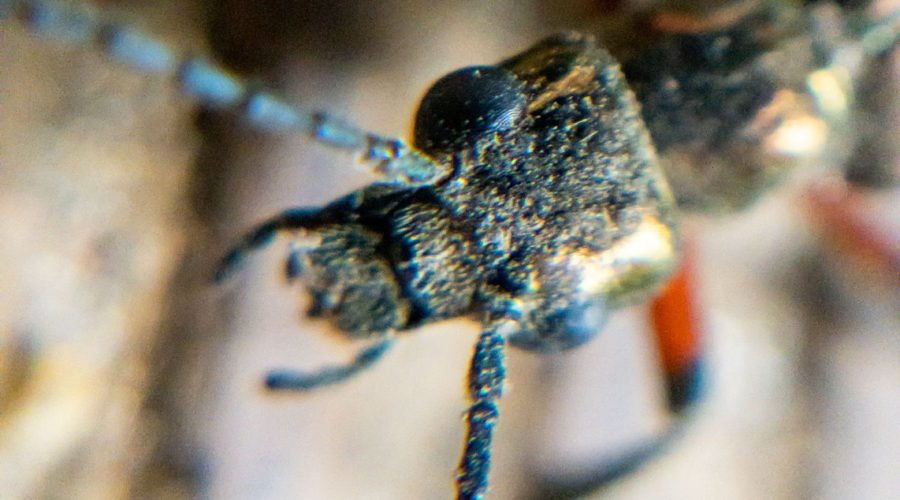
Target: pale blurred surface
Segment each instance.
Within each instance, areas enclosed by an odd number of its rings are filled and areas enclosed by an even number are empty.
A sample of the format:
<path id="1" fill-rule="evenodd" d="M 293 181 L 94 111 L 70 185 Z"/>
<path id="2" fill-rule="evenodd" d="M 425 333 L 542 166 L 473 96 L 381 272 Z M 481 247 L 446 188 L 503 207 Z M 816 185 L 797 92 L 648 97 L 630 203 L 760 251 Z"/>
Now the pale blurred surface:
<path id="1" fill-rule="evenodd" d="M 167 84 L 105 64 L 99 55 L 35 39 L 14 25 L 0 25 L 0 349 L 0 499 L 63 498 L 384 499 L 449 499 L 463 436 L 463 381 L 478 325 L 460 320 L 409 333 L 374 369 L 343 385 L 302 396 L 266 394 L 260 384 L 266 370 L 276 367 L 309 368 L 349 358 L 358 347 L 341 341 L 327 324 L 302 319 L 306 298 L 285 286 L 281 276 L 284 241 L 255 256 L 244 271 L 220 288 L 206 282 L 214 263 L 234 237 L 284 207 L 320 205 L 370 181 L 347 156 L 297 138 L 272 138 L 233 129 L 232 117 L 204 117 L 198 133 L 191 108 Z M 900 440 L 893 430 L 900 418 L 900 300 L 896 287 L 859 277 L 847 262 L 822 250 L 801 206 L 805 184 L 797 181 L 741 215 L 686 223 L 699 242 L 701 296 L 709 339 L 712 390 L 682 442 L 644 470 L 595 496 L 620 499 L 893 499 L 899 490 Z M 107 2 L 173 43 L 203 48 L 208 25 L 212 42 L 242 69 L 253 71 L 292 99 L 329 109 L 381 134 L 406 137 L 417 100 L 434 78 L 462 66 L 493 63 L 570 24 L 584 6 L 575 2 L 460 2 L 393 0 L 377 3 L 283 2 L 219 2 L 220 14 L 209 16 L 192 2 Z M 619 313 L 595 343 L 557 360 L 511 350 L 508 391 L 502 402 L 490 499 L 522 498 L 529 486 L 528 466 L 580 463 L 658 428 L 660 387 L 641 306 Z M 897 216 L 897 191 L 886 198 L 884 214 Z M 550 5 L 572 10 L 576 15 L 547 14 Z"/>
<path id="2" fill-rule="evenodd" d="M 0 28 L 0 297 L 0 498 L 123 498 L 131 488 L 131 476 L 155 438 L 140 415 L 153 370 L 149 361 L 158 341 L 174 271 L 182 260 L 190 220 L 184 208 L 197 143 L 190 109 L 168 82 L 154 81 L 109 65 L 100 55 L 36 41 L 17 26 L 4 23 Z M 191 25 L 168 21 L 191 16 L 191 9 L 176 2 L 159 2 L 140 11 L 147 23 L 178 40 L 190 39 Z"/>

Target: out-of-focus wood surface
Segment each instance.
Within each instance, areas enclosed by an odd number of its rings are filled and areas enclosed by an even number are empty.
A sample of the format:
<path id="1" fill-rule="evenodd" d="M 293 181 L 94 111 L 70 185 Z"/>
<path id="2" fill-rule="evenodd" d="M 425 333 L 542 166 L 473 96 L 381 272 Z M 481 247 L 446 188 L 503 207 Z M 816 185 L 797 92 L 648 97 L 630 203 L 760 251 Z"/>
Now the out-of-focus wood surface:
<path id="1" fill-rule="evenodd" d="M 98 53 L 35 40 L 18 25 L 4 22 L 0 30 L 0 298 L 0 498 L 123 498 L 130 492 L 134 473 L 141 467 L 157 437 L 153 423 L 145 420 L 142 408 L 154 374 L 153 353 L 159 348 L 175 272 L 182 261 L 194 222 L 187 203 L 198 139 L 194 130 L 192 107 L 179 98 L 169 82 L 151 79 L 111 65 Z M 196 8 L 181 2 L 156 2 L 151 6 L 132 1 L 132 13 L 151 29 L 179 44 L 203 39 Z"/>

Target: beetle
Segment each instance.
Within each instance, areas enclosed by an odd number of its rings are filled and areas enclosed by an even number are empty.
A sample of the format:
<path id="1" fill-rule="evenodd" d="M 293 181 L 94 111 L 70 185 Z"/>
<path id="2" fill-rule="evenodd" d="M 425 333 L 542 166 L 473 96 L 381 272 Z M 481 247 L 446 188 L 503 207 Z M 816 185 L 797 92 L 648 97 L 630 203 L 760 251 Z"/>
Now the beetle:
<path id="1" fill-rule="evenodd" d="M 593 337 L 602 327 L 609 310 L 645 297 L 672 271 L 677 253 L 674 205 L 633 98 L 610 57 L 588 38 L 570 34 L 550 38 L 499 65 L 464 68 L 441 78 L 424 97 L 417 114 L 414 146 L 448 173 L 434 182 L 414 185 L 404 171 L 399 186 L 372 185 L 324 207 L 291 209 L 260 225 L 227 255 L 217 277 L 225 278 L 247 253 L 269 242 L 280 231 L 314 235 L 316 243 L 297 247 L 287 259 L 287 279 L 301 281 L 314 297 L 309 315 L 328 318 L 349 337 L 376 340 L 346 367 L 330 368 L 316 375 L 276 370 L 265 381 L 270 389 L 305 390 L 344 379 L 370 365 L 385 352 L 395 332 L 466 314 L 481 318 L 483 328 L 469 370 L 468 436 L 459 469 L 459 498 L 481 498 L 486 492 L 493 428 L 499 416 L 497 404 L 505 381 L 504 351 L 507 344 L 529 350 L 552 352 L 577 347 Z M 330 134 L 322 124 L 317 136 Z"/>
<path id="2" fill-rule="evenodd" d="M 585 37 L 567 35 L 550 39 L 496 66 L 471 68 L 447 76 L 426 96 L 418 115 L 415 148 L 351 128 L 326 114 L 298 114 L 270 95 L 249 92 L 215 68 L 190 61 L 179 68 L 180 81 L 212 105 L 240 105 L 245 116 L 263 126 L 294 128 L 335 146 L 357 152 L 390 181 L 352 194 L 321 210 L 292 210 L 262 225 L 228 256 L 220 278 L 250 250 L 268 241 L 276 230 L 297 230 L 322 239 L 310 245 L 302 244 L 288 258 L 286 275 L 308 287 L 314 296 L 313 315 L 333 318 L 341 330 L 356 338 L 416 327 L 431 321 L 476 312 L 485 317 L 485 331 L 478 344 L 471 371 L 468 449 L 461 464 L 460 496 L 480 496 L 486 487 L 489 437 L 503 380 L 502 345 L 506 340 L 525 349 L 554 350 L 580 345 L 599 330 L 607 310 L 646 297 L 673 269 L 677 248 L 673 204 L 634 103 L 608 56 Z M 387 339 L 362 352 L 350 366 L 310 376 L 278 371 L 268 377 L 272 388 L 305 388 L 341 380 L 372 363 L 390 345 Z M 142 58 L 147 40 L 129 40 L 127 30 L 121 38 L 109 36 L 110 49 L 123 59 Z M 567 170 L 578 165 L 595 183 L 567 182 Z M 514 167 L 512 173 L 486 168 L 497 164 Z M 610 272 L 612 278 L 600 281 L 593 271 Z M 470 105 L 468 114 L 454 115 L 457 109 Z M 517 192 L 522 185 L 535 187 L 531 193 Z M 547 164 L 552 168 L 548 178 L 543 178 Z M 627 166 L 615 166 L 618 155 Z"/>

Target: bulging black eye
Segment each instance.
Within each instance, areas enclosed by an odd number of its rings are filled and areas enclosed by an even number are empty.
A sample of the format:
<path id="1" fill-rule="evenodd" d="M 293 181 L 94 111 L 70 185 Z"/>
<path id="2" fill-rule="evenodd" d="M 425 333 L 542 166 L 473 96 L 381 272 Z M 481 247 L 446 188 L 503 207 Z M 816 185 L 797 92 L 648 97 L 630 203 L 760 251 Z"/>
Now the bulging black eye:
<path id="1" fill-rule="evenodd" d="M 415 147 L 429 154 L 445 152 L 461 147 L 484 135 L 513 128 L 524 114 L 526 107 L 526 98 L 524 94 L 524 84 L 508 71 L 496 66 L 475 66 L 461 69 L 444 76 L 432 86 L 421 101 L 416 117 L 414 132 Z"/>

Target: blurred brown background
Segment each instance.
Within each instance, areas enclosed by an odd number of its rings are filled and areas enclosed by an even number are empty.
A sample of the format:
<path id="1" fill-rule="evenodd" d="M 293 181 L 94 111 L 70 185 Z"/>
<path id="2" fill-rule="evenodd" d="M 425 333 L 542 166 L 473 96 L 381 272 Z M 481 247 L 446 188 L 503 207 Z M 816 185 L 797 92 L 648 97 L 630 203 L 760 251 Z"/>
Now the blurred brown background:
<path id="1" fill-rule="evenodd" d="M 241 129 L 232 116 L 198 112 L 165 80 L 146 77 L 107 63 L 99 53 L 37 39 L 12 22 L 0 25 L 0 346 L 0 499 L 66 498 L 365 499 L 449 499 L 463 436 L 463 380 L 478 326 L 462 321 L 436 325 L 405 336 L 377 367 L 348 383 L 307 395 L 269 395 L 261 390 L 262 375 L 272 367 L 311 368 L 349 358 L 355 350 L 322 323 L 302 319 L 305 297 L 281 281 L 283 243 L 254 256 L 246 270 L 220 288 L 207 281 L 216 260 L 235 236 L 284 207 L 322 204 L 371 181 L 347 156 L 294 137 L 273 138 Z M 596 496 L 621 499 L 891 499 L 899 490 L 900 440 L 894 430 L 900 418 L 900 323 L 896 282 L 866 275 L 821 245 L 802 199 L 808 180 L 797 180 L 745 213 L 713 220 L 690 219 L 685 225 L 698 239 L 703 307 L 708 329 L 712 388 L 684 440 L 644 470 Z M 578 0 L 467 2 L 388 0 L 379 3 L 271 0 L 263 2 L 98 1 L 96 3 L 178 47 L 214 51 L 229 64 L 300 102 L 331 110 L 379 134 L 407 137 L 417 100 L 435 78 L 458 67 L 495 62 L 560 29 L 575 27 L 628 43 L 619 24 L 593 28 L 597 4 Z M 509 355 L 509 388 L 502 402 L 490 498 L 524 498 L 530 487 L 529 467 L 560 467 L 603 456 L 660 427 L 660 385 L 648 344 L 644 308 L 620 312 L 596 341 L 575 353 L 551 358 L 513 351 Z M 897 236 L 898 191 L 879 194 L 880 222 Z"/>

